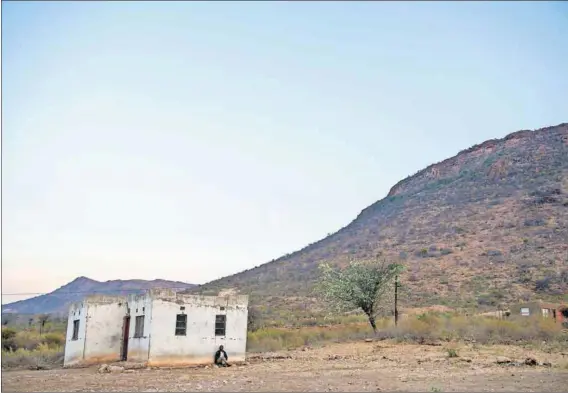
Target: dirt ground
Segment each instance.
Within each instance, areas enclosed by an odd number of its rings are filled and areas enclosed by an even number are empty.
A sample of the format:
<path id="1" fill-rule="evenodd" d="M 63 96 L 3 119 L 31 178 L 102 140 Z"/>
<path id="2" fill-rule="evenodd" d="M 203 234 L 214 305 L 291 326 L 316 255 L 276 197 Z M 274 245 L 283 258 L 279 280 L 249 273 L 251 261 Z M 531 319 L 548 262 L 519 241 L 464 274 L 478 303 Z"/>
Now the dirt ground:
<path id="1" fill-rule="evenodd" d="M 116 373 L 99 373 L 97 368 L 47 370 L 43 371 L 12 371 L 2 372 L 2 391 L 19 392 L 47 391 L 51 392 L 76 391 L 136 392 L 197 391 L 358 391 L 477 391 L 530 391 L 566 392 L 568 388 L 568 353 L 547 353 L 510 346 L 475 347 L 471 345 L 454 347 L 459 355 L 450 359 L 446 346 L 407 345 L 384 342 L 376 343 L 358 342 L 346 344 L 335 344 L 320 348 L 314 348 L 251 356 L 247 364 L 222 369 L 213 367 L 177 369 L 130 369 Z M 522 364 L 527 357 L 535 358 L 540 365 L 530 366 Z M 504 355 L 513 362 L 508 364 L 496 364 L 497 360 L 505 361 Z M 542 365 L 545 361 L 551 365 Z"/>

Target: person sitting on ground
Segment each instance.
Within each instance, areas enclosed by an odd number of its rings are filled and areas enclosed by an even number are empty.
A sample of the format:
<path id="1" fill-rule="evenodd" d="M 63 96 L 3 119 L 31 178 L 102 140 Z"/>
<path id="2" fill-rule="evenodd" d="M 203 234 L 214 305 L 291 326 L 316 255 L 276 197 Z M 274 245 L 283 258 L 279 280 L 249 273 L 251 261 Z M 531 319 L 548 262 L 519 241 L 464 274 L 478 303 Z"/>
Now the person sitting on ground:
<path id="1" fill-rule="evenodd" d="M 214 357 L 214 361 L 216 365 L 224 367 L 230 367 L 230 364 L 228 364 L 228 356 L 224 349 L 223 345 L 221 345 L 218 350 L 215 354 Z"/>

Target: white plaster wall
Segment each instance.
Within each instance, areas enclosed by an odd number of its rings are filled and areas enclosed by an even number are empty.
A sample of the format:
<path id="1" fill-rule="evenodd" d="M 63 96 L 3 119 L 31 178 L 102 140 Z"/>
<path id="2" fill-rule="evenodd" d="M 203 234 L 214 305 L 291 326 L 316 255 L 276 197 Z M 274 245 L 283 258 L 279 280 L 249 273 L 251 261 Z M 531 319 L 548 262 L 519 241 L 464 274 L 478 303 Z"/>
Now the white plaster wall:
<path id="1" fill-rule="evenodd" d="M 123 318 L 126 314 L 127 305 L 126 299 L 122 300 L 109 298 L 90 304 L 88 302 L 87 313 L 87 338 L 85 346 L 84 363 L 98 363 L 119 361 L 122 341 Z"/>
<path id="2" fill-rule="evenodd" d="M 128 361 L 145 362 L 155 365 L 174 365 L 211 363 L 215 352 L 219 345 L 224 345 L 230 361 L 245 361 L 248 307 L 248 296 L 214 297 L 206 296 L 180 295 L 170 291 L 155 291 L 149 294 L 120 297 L 101 296 L 88 298 L 84 301 L 72 305 L 69 311 L 64 366 L 80 363 L 98 363 L 119 360 L 122 341 L 123 318 L 129 313 L 131 318 L 130 323 L 128 353 Z M 176 314 L 184 313 L 188 315 L 186 336 L 175 336 Z M 222 337 L 215 336 L 215 317 L 218 313 L 227 315 L 226 335 Z M 143 336 L 139 338 L 134 337 L 136 321 L 136 316 L 145 315 Z M 80 320 L 78 340 L 71 340 L 73 331 L 73 322 L 76 318 Z M 182 312 L 179 307 L 186 307 Z"/>
<path id="3" fill-rule="evenodd" d="M 247 296 L 219 297 L 206 297 L 186 295 L 162 295 L 158 294 L 154 296 L 152 310 L 152 334 L 151 338 L 149 364 L 154 365 L 176 365 L 212 363 L 214 354 L 219 345 L 224 345 L 230 361 L 244 361 L 246 356 L 246 340 L 247 330 L 248 300 Z M 176 314 L 187 313 L 187 336 L 175 336 Z M 218 313 L 227 315 L 226 336 L 222 337 L 215 336 L 215 317 Z M 186 307 L 183 311 L 179 307 Z"/>
<path id="4" fill-rule="evenodd" d="M 150 338 L 152 327 L 152 306 L 151 297 L 146 294 L 141 295 L 131 295 L 128 299 L 128 306 L 130 310 L 130 317 L 129 339 L 127 360 L 135 362 L 145 362 L 148 360 L 150 344 Z M 136 316 L 140 316 L 142 315 L 146 316 L 145 317 L 143 337 L 139 338 L 134 338 L 136 322 Z"/>
<path id="5" fill-rule="evenodd" d="M 86 308 L 84 302 L 79 302 L 71 305 L 69 311 L 68 317 L 66 339 L 64 357 L 64 366 L 70 366 L 82 362 L 84 354 L 86 323 Z M 79 319 L 79 329 L 78 340 L 72 340 L 73 332 L 73 321 Z"/>

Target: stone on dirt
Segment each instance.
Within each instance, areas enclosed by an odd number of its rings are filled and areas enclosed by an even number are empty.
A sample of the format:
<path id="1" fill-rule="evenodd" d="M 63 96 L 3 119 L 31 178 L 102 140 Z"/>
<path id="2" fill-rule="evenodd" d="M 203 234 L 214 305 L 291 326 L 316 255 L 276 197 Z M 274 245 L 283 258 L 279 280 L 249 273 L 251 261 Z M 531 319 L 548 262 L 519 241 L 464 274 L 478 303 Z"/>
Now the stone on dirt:
<path id="1" fill-rule="evenodd" d="M 102 364 L 98 369 L 99 374 L 100 373 L 104 373 L 109 372 L 108 367 L 110 367 L 106 364 Z"/>
<path id="2" fill-rule="evenodd" d="M 120 366 L 116 366 L 113 365 L 109 366 L 108 367 L 108 372 L 115 373 L 120 373 L 124 371 L 125 370 L 124 367 Z"/>
<path id="3" fill-rule="evenodd" d="M 524 364 L 530 366 L 536 366 L 538 365 L 538 361 L 535 359 L 531 357 L 529 357 L 525 359 Z"/>
<path id="4" fill-rule="evenodd" d="M 507 364 L 512 363 L 512 360 L 510 358 L 503 356 L 498 356 L 496 360 L 496 363 L 499 364 Z"/>

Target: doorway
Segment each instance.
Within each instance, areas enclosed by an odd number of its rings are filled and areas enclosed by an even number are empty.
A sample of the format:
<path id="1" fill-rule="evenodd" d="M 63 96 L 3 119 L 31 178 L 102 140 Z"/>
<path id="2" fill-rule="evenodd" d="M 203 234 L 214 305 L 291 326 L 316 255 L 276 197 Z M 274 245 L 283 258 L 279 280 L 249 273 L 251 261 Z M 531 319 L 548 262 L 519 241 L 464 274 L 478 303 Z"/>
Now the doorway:
<path id="1" fill-rule="evenodd" d="M 127 361 L 128 347 L 129 330 L 130 324 L 130 316 L 125 316 L 123 320 L 122 344 L 121 349 L 121 353 L 120 355 L 121 361 Z"/>

